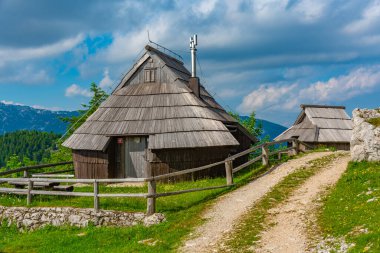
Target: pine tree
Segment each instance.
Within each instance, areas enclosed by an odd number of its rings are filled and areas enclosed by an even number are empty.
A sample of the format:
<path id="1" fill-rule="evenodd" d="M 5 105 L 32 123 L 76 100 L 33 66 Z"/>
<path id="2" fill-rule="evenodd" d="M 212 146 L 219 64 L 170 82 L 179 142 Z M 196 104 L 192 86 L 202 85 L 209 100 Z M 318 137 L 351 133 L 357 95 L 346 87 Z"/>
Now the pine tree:
<path id="1" fill-rule="evenodd" d="M 258 124 L 256 124 L 256 117 L 255 112 L 252 112 L 247 119 L 242 119 L 239 115 L 239 114 L 233 112 L 229 112 L 229 114 L 233 117 L 254 136 L 258 139 L 260 139 L 260 137 L 263 132 L 263 127 L 261 122 Z"/>
<path id="2" fill-rule="evenodd" d="M 96 83 L 92 82 L 91 85 L 90 89 L 93 94 L 92 98 L 91 99 L 88 104 L 82 104 L 83 109 L 79 110 L 79 114 L 80 115 L 67 118 L 61 118 L 64 122 L 68 122 L 69 123 L 68 127 L 68 131 L 65 136 L 66 138 L 70 136 L 73 132 L 83 124 L 90 115 L 96 111 L 101 103 L 107 99 L 108 95 L 103 89 L 99 87 Z"/>

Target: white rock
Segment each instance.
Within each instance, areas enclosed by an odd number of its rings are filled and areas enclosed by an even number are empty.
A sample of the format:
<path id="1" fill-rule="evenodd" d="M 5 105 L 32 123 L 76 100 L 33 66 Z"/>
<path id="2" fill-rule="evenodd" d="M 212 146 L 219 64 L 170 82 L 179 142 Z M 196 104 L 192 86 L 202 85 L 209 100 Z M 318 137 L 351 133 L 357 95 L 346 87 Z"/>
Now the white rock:
<path id="1" fill-rule="evenodd" d="M 367 122 L 368 119 L 380 117 L 380 110 L 378 109 L 373 110 L 365 109 L 355 109 L 353 112 L 353 128 L 351 140 L 351 157 L 353 161 L 361 161 L 365 160 L 370 161 L 380 161 L 380 128 L 373 125 Z"/>
<path id="2" fill-rule="evenodd" d="M 30 219 L 24 219 L 22 222 L 23 226 L 27 227 L 27 228 L 32 226 L 34 223 L 34 221 Z"/>
<path id="3" fill-rule="evenodd" d="M 51 223 L 53 226 L 61 226 L 62 224 L 62 222 L 58 219 L 53 219 Z"/>
<path id="4" fill-rule="evenodd" d="M 80 224 L 81 222 L 82 217 L 78 215 L 71 215 L 68 217 L 68 221 L 73 225 Z"/>

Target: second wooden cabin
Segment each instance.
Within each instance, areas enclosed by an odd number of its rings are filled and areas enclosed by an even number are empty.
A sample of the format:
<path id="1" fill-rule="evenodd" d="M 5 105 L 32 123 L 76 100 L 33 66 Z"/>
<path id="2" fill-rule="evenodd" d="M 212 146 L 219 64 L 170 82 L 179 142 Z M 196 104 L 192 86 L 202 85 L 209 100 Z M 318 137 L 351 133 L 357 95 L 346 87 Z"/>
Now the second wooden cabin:
<path id="1" fill-rule="evenodd" d="M 183 62 L 150 46 L 146 46 L 144 54 L 124 77 L 120 83 L 107 99 L 62 145 L 72 149 L 76 178 L 116 178 L 153 176 L 196 167 L 222 161 L 230 155 L 248 148 L 257 140 L 219 105 L 200 83 L 198 78 L 192 75 L 184 66 Z M 224 168 L 218 168 L 199 176 L 213 176 L 215 172 L 220 174 L 224 172 Z M 240 163 L 244 160 L 234 162 Z"/>
<path id="2" fill-rule="evenodd" d="M 333 147 L 339 150 L 350 150 L 350 142 L 353 125 L 351 119 L 345 111 L 345 106 L 314 105 L 301 104 L 301 111 L 295 122 L 291 127 L 275 138 L 276 141 L 285 140 L 285 139 L 294 138 L 301 140 L 311 146 L 316 147 L 320 146 Z M 301 149 L 306 149 L 306 148 L 301 145 Z"/>

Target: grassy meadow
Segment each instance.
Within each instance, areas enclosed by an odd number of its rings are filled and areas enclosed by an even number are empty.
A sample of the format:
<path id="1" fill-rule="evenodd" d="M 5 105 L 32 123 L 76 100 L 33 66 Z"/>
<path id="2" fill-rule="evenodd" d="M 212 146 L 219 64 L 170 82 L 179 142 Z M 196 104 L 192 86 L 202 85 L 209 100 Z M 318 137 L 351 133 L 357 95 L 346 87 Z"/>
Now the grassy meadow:
<path id="1" fill-rule="evenodd" d="M 161 198 L 157 198 L 157 211 L 165 214 L 167 221 L 150 227 L 138 226 L 123 228 L 90 226 L 86 228 L 67 227 L 47 227 L 30 232 L 19 232 L 15 226 L 7 227 L 6 222 L 0 227 L 0 252 L 79 252 L 171 252 L 176 250 L 180 245 L 183 238 L 191 232 L 194 227 L 202 223 L 201 213 L 215 198 L 249 182 L 258 175 L 268 170 L 258 163 L 235 174 L 234 178 L 235 186 L 228 188 L 196 192 Z M 34 196 L 32 206 L 67 206 L 87 208 L 93 207 L 93 197 L 40 196 Z M 140 198 L 100 198 L 100 208 L 113 210 L 128 211 L 132 212 L 137 211 L 146 212 L 146 199 Z M 198 180 L 194 182 L 184 182 L 172 184 L 158 183 L 157 188 L 158 192 L 181 190 L 199 187 L 206 187 L 226 184 L 225 178 L 215 178 Z M 25 196 L 17 195 L 1 194 L 0 199 L 0 205 L 7 206 L 26 206 Z M 115 193 L 128 192 L 147 192 L 147 187 L 110 187 L 100 186 L 100 193 L 111 192 Z M 92 186 L 75 187 L 75 191 L 92 191 Z M 147 239 L 153 243 L 147 244 L 142 244 L 138 242 Z M 285 156 L 282 160 L 288 160 Z"/>
<path id="2" fill-rule="evenodd" d="M 351 162 L 347 170 L 337 184 L 324 199 L 323 207 L 320 212 L 318 219 L 319 224 L 325 237 L 343 238 L 349 244 L 353 244 L 348 252 L 380 252 L 380 163 L 368 162 Z"/>

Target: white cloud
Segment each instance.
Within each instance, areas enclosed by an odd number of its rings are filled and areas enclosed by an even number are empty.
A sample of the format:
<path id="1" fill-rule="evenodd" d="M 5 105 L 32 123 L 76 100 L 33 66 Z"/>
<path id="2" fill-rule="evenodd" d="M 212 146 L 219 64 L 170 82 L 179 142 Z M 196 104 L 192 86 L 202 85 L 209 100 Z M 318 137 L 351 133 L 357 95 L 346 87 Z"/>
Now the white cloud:
<path id="1" fill-rule="evenodd" d="M 0 66 L 6 62 L 14 62 L 49 57 L 61 54 L 70 50 L 80 43 L 84 37 L 82 34 L 78 34 L 76 37 L 68 38 L 50 45 L 46 45 L 38 47 L 22 48 L 10 48 L 0 47 Z"/>
<path id="2" fill-rule="evenodd" d="M 109 47 L 102 51 L 97 55 L 97 59 L 105 60 L 110 63 L 117 63 L 136 58 L 137 54 L 143 50 L 145 45 L 148 44 L 148 40 L 147 31 L 150 33 L 150 37 L 153 41 L 162 43 L 163 38 L 168 38 L 169 34 L 173 35 L 172 31 L 170 31 L 169 26 L 172 21 L 168 21 L 167 17 L 161 16 L 160 18 L 140 29 L 136 30 L 126 33 L 113 33 L 113 42 Z M 166 47 L 170 45 L 165 44 Z"/>
<path id="3" fill-rule="evenodd" d="M 344 27 L 343 31 L 347 33 L 359 33 L 364 32 L 368 30 L 373 27 L 378 27 L 378 26 L 380 19 L 380 0 L 376 0 L 372 2 L 371 2 L 363 12 L 362 17 L 358 20 L 352 22 L 346 26 Z"/>
<path id="4" fill-rule="evenodd" d="M 253 91 L 243 98 L 243 102 L 239 105 L 238 110 L 243 113 L 248 113 L 262 109 L 269 106 L 276 105 L 280 101 L 284 102 L 295 89 L 297 86 L 297 84 L 293 84 L 288 86 L 271 86 L 265 87 L 267 86 L 262 85 L 257 89 Z"/>
<path id="5" fill-rule="evenodd" d="M 199 17 L 206 17 L 210 15 L 215 8 L 216 3 L 217 5 L 218 0 L 204 0 L 200 2 L 201 3 L 197 2 L 195 3 L 192 8 L 196 16 L 197 15 Z"/>
<path id="6" fill-rule="evenodd" d="M 100 81 L 99 85 L 102 89 L 106 89 L 111 88 L 113 84 L 113 80 L 111 79 L 109 75 L 109 71 L 107 67 L 104 71 L 103 75 L 103 79 Z"/>
<path id="7" fill-rule="evenodd" d="M 283 85 L 270 85 L 266 86 L 262 85 L 256 90 L 244 97 L 242 103 L 239 105 L 238 110 L 243 113 L 248 113 L 252 111 L 271 109 L 271 110 L 284 111 L 295 109 L 299 104 L 304 103 L 316 104 L 321 103 L 334 103 L 337 101 L 345 101 L 359 95 L 371 92 L 376 88 L 380 88 L 380 64 L 366 68 L 362 67 L 353 70 L 346 75 L 331 78 L 325 82 L 319 81 L 302 88 L 297 84 Z"/>
<path id="8" fill-rule="evenodd" d="M 307 88 L 301 90 L 299 94 L 299 100 L 302 100 L 304 98 L 308 98 L 315 102 L 330 102 L 335 100 L 342 101 L 347 100 L 357 95 L 367 93 L 371 91 L 376 86 L 380 87 L 380 65 L 376 65 L 368 68 L 359 68 L 352 71 L 348 74 L 337 77 L 332 78 L 325 82 L 317 82 L 312 84 Z"/>
<path id="9" fill-rule="evenodd" d="M 76 96 L 80 96 L 91 97 L 92 95 L 92 94 L 89 90 L 85 89 L 82 88 L 75 84 L 73 84 L 67 88 L 65 92 L 65 96 L 70 97 Z"/>

